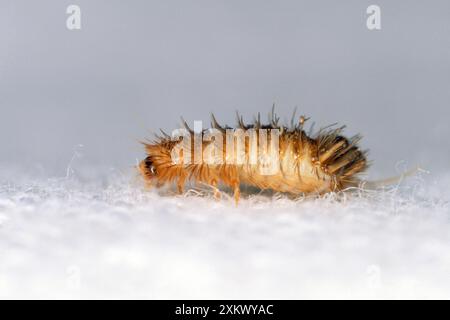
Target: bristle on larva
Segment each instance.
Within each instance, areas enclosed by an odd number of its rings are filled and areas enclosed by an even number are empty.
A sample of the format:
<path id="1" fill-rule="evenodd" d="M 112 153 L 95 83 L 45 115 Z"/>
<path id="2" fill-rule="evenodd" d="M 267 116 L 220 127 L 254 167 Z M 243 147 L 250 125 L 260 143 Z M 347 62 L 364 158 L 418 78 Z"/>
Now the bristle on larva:
<path id="1" fill-rule="evenodd" d="M 232 188 L 237 203 L 240 196 L 240 185 L 244 184 L 264 189 L 295 194 L 324 193 L 343 190 L 349 187 L 356 186 L 361 182 L 358 176 L 368 168 L 367 151 L 361 151 L 358 146 L 361 136 L 357 135 L 351 138 L 346 138 L 342 134 L 345 127 L 328 126 L 314 134 L 305 132 L 304 125 L 308 119 L 302 116 L 297 121 L 293 118 L 290 126 L 279 125 L 279 120 L 272 108 L 267 125 L 262 123 L 259 114 L 251 124 L 245 124 L 241 115 L 237 114 L 237 128 L 220 125 L 214 115 L 211 116 L 211 129 L 195 132 L 188 125 L 186 121 L 182 120 L 185 134 L 181 138 L 161 131 L 162 135 L 157 135 L 154 141 L 144 143 L 147 156 L 139 165 L 140 172 L 149 186 L 161 186 L 167 184 L 176 183 L 181 194 L 187 180 L 210 185 L 217 191 L 217 185 L 221 183 Z"/>

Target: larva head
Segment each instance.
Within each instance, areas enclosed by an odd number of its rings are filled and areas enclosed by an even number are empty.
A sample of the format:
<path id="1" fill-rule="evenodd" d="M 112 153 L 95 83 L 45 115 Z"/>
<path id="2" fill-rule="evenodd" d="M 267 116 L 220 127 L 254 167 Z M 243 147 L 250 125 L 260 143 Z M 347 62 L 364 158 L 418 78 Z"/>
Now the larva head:
<path id="1" fill-rule="evenodd" d="M 156 175 L 157 173 L 154 165 L 152 160 L 150 156 L 148 156 L 145 160 L 141 161 L 139 165 L 139 169 L 141 172 L 141 173 L 147 181 L 151 181 Z"/>

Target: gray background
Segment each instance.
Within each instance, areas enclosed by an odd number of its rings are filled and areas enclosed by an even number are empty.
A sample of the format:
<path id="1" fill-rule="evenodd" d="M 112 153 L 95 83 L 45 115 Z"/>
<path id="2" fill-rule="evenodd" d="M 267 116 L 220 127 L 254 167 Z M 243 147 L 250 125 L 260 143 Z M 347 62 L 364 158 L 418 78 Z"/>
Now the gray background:
<path id="1" fill-rule="evenodd" d="M 169 131 L 177 126 L 181 115 L 191 122 L 195 119 L 208 120 L 210 112 L 216 113 L 219 120 L 232 124 L 238 108 L 248 120 L 259 110 L 264 116 L 275 102 L 282 118 L 289 119 L 295 106 L 322 126 L 335 122 L 347 124 L 349 134 L 360 132 L 364 135 L 363 146 L 371 150 L 370 156 L 374 163 L 370 173 L 372 177 L 395 173 L 395 164 L 405 159 L 410 166 L 420 164 L 436 174 L 448 168 L 449 153 L 450 49 L 450 1 L 331 1 L 210 1 L 36 1 L 0 0 L 0 165 L 6 168 L 13 166 L 30 172 L 39 171 L 56 176 L 63 176 L 77 145 L 83 144 L 78 165 L 96 168 L 129 168 L 144 154 L 138 140 L 148 137 L 160 127 Z M 82 9 L 82 31 L 66 30 L 66 6 L 77 3 Z M 366 27 L 366 7 L 377 3 L 382 9 L 382 31 L 369 31 Z"/>

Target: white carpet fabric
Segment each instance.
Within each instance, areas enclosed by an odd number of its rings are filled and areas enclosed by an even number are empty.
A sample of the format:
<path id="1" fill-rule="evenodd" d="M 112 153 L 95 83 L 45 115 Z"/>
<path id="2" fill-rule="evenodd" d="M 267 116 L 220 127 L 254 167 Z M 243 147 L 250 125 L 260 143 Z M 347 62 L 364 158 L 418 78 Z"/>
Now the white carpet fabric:
<path id="1" fill-rule="evenodd" d="M 430 183 L 414 178 L 407 184 L 386 190 L 358 192 L 344 196 L 333 195 L 323 198 L 289 199 L 284 196 L 251 195 L 244 197 L 237 208 L 225 191 L 221 201 L 215 201 L 210 195 L 202 196 L 190 191 L 184 196 L 160 195 L 155 192 L 146 192 L 130 178 L 123 177 L 107 183 L 82 183 L 73 178 L 63 179 L 24 179 L 17 183 L 5 179 L 0 186 L 0 298 L 200 298 L 211 299 L 386 298 L 450 298 L 450 221 L 448 177 Z"/>

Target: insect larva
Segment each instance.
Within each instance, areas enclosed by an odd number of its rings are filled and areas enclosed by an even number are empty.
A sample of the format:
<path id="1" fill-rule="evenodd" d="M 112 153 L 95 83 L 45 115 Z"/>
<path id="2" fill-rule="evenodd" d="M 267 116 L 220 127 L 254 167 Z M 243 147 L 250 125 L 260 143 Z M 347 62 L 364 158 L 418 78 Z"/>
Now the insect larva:
<path id="1" fill-rule="evenodd" d="M 140 163 L 139 168 L 148 185 L 157 186 L 176 182 L 180 194 L 187 180 L 208 184 L 217 190 L 217 185 L 221 183 L 232 188 L 237 203 L 240 197 L 240 185 L 245 184 L 259 188 L 294 194 L 324 193 L 342 190 L 360 183 L 358 176 L 368 168 L 367 151 L 361 151 L 357 144 L 362 137 L 358 135 L 348 139 L 341 134 L 345 126 L 336 128 L 330 127 L 321 130 L 315 134 L 307 134 L 304 129 L 306 118 L 302 116 L 296 124 L 293 120 L 290 127 L 279 125 L 279 119 L 272 110 L 268 124 L 262 124 L 259 115 L 253 124 L 245 125 L 241 116 L 237 117 L 237 129 L 221 126 L 212 114 L 211 126 L 216 134 L 215 139 L 205 139 L 211 131 L 203 130 L 196 135 L 184 122 L 188 135 L 181 139 L 174 138 L 164 133 L 153 142 L 145 143 L 147 157 Z M 194 152 L 186 153 L 186 148 L 179 152 L 180 160 L 174 163 L 173 154 L 183 144 L 191 147 Z M 236 131 L 244 136 L 241 145 L 242 156 L 239 163 Z M 195 161 L 195 136 L 200 139 L 200 161 Z M 222 157 L 223 162 L 211 161 L 211 153 L 216 159 Z M 252 142 L 258 151 L 255 159 L 252 147 Z M 263 170 L 272 165 L 272 171 L 268 173 Z M 267 138 L 267 144 L 263 143 L 263 132 Z M 206 150 L 215 151 L 206 155 Z M 251 141 L 250 137 L 256 137 L 256 141 Z M 208 149 L 217 143 L 217 147 Z M 218 190 L 214 195 L 219 196 Z M 231 132 L 231 138 L 227 133 Z M 277 136 L 273 135 L 277 131 Z"/>

